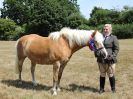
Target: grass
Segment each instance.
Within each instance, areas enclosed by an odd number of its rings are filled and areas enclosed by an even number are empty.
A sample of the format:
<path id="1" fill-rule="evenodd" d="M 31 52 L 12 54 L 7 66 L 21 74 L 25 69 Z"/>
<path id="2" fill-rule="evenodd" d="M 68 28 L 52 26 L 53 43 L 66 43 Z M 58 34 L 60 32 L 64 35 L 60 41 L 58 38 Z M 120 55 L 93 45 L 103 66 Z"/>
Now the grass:
<path id="1" fill-rule="evenodd" d="M 25 62 L 24 62 L 22 75 L 23 83 L 22 85 L 19 84 L 17 80 L 18 76 L 15 72 L 14 62 L 15 60 L 15 41 L 0 41 L 0 98 L 3 99 L 113 99 L 132 99 L 133 93 L 133 66 L 132 68 L 133 60 L 133 39 L 130 39 L 126 40 L 120 40 L 120 50 L 118 58 L 118 63 L 116 66 L 116 85 L 117 93 L 113 94 L 111 93 L 110 86 L 107 76 L 106 78 L 105 93 L 101 95 L 100 96 L 98 92 L 99 86 L 99 72 L 95 57 L 94 58 L 93 52 L 92 52 L 86 47 L 80 50 L 74 54 L 64 70 L 62 80 L 61 78 L 61 83 L 62 91 L 57 94 L 59 95 L 55 96 L 52 96 L 50 92 L 50 88 L 52 87 L 52 80 L 53 76 L 52 72 L 52 65 L 37 65 L 36 68 L 36 72 L 35 74 L 38 85 L 39 86 L 33 87 L 31 81 L 30 66 L 30 62 L 27 58 Z"/>

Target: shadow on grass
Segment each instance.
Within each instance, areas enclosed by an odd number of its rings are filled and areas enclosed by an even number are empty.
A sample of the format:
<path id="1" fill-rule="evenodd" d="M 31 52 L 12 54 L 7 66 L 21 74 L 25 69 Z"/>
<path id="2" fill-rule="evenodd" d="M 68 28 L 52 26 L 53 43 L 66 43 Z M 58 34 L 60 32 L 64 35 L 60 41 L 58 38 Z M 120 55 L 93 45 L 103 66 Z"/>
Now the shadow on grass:
<path id="1" fill-rule="evenodd" d="M 22 84 L 19 83 L 19 80 L 2 80 L 1 83 L 6 84 L 8 86 L 13 86 L 17 88 L 20 88 L 30 90 L 35 90 L 39 91 L 42 90 L 46 90 L 46 91 L 51 89 L 53 87 L 43 85 L 41 84 L 37 84 L 37 86 L 33 86 L 32 82 L 28 81 L 22 81 Z"/>
<path id="2" fill-rule="evenodd" d="M 0 82 L 8 86 L 14 86 L 14 87 L 28 90 L 35 90 L 39 91 L 44 90 L 48 91 L 49 90 L 53 87 L 50 86 L 43 85 L 41 84 L 37 84 L 37 86 L 33 86 L 33 83 L 30 81 L 22 81 L 22 84 L 19 83 L 19 80 L 3 80 Z M 88 86 L 83 86 L 75 84 L 70 84 L 68 88 L 63 88 L 61 89 L 74 92 L 77 91 L 84 92 L 85 91 L 98 92 L 98 89 Z"/>
<path id="3" fill-rule="evenodd" d="M 83 86 L 75 84 L 70 84 L 68 89 L 65 90 L 74 91 L 72 92 L 78 91 L 82 92 L 85 91 L 98 92 L 99 90 L 95 88 L 88 86 Z"/>

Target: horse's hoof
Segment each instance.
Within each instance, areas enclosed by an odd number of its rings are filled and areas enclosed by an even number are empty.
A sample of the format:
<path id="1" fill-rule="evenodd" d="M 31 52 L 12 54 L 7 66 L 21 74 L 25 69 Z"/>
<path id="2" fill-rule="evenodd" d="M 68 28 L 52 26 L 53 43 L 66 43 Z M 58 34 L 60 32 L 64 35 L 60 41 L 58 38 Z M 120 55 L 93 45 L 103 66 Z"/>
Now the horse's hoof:
<path id="1" fill-rule="evenodd" d="M 52 96 L 53 95 L 57 95 L 57 91 L 53 89 L 51 91 Z"/>
<path id="2" fill-rule="evenodd" d="M 36 87 L 37 85 L 37 83 L 33 83 L 33 86 Z"/>
<path id="3" fill-rule="evenodd" d="M 18 84 L 21 85 L 22 85 L 22 81 L 18 81 Z"/>
<path id="4" fill-rule="evenodd" d="M 57 88 L 57 91 L 60 92 L 62 90 L 59 88 Z"/>
<path id="5" fill-rule="evenodd" d="M 55 91 L 51 94 L 55 96 L 56 94 L 57 96 L 57 92 Z"/>

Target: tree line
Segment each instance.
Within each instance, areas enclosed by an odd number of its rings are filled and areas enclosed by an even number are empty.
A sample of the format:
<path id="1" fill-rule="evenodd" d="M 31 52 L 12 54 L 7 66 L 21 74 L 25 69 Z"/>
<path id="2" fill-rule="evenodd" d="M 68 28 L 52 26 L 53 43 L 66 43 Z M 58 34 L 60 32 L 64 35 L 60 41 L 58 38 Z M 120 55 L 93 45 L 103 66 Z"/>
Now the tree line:
<path id="1" fill-rule="evenodd" d="M 98 29 L 101 31 L 103 24 L 108 23 L 114 24 L 113 25 L 113 33 L 119 37 L 117 38 L 133 38 L 133 16 L 132 18 L 133 13 L 133 9 L 132 7 L 124 6 L 122 10 L 112 9 L 111 10 L 105 9 L 98 7 L 94 7 L 90 15 L 90 19 L 87 19 L 81 14 L 79 5 L 77 4 L 77 0 L 4 0 L 3 4 L 3 8 L 0 9 L 1 13 L 0 26 L 0 40 L 15 40 L 24 35 L 34 33 L 38 34 L 42 36 L 48 36 L 49 33 L 53 31 L 58 31 L 63 27 L 68 27 L 76 29 L 88 29 L 86 30 L 93 29 Z"/>

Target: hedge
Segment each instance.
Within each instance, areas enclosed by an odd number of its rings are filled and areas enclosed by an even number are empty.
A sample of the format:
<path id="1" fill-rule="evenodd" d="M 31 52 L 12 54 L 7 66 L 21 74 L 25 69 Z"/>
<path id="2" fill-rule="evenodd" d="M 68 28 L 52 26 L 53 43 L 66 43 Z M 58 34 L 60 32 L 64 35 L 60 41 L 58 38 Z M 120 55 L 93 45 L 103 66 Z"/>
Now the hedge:
<path id="1" fill-rule="evenodd" d="M 133 38 L 133 24 L 125 24 L 121 25 L 117 24 L 118 25 L 113 25 L 113 34 L 115 35 L 120 39 L 126 39 Z"/>
<path id="2" fill-rule="evenodd" d="M 133 38 L 133 24 L 112 24 L 112 33 L 117 36 L 118 39 L 128 39 Z M 96 28 L 100 30 L 101 33 L 102 31 L 102 29 L 104 25 L 100 25 Z"/>

